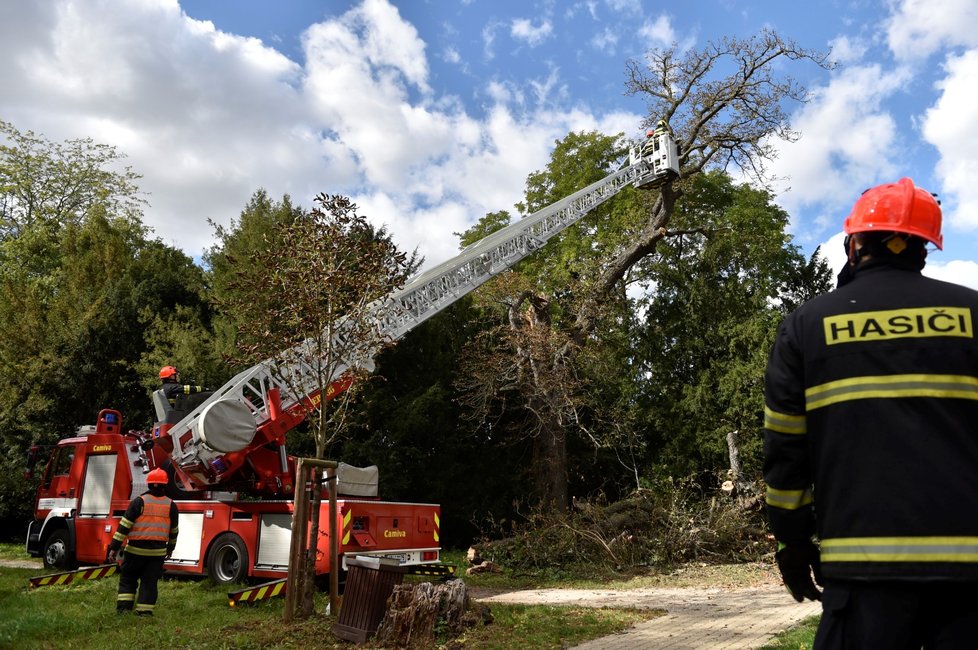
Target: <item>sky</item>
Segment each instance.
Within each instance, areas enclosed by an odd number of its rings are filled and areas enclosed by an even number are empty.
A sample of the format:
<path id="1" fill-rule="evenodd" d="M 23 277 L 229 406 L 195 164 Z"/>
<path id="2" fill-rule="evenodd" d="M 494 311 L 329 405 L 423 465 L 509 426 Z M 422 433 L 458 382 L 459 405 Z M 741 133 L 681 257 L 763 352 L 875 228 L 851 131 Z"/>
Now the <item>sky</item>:
<path id="1" fill-rule="evenodd" d="M 85 138 L 117 147 L 140 178 L 148 202 L 143 219 L 158 237 L 197 259 L 215 241 L 213 223 L 230 225 L 259 187 L 308 208 L 320 192 L 350 196 L 374 224 L 388 226 L 400 248 L 420 251 L 429 267 L 458 253 L 458 234 L 489 212 L 509 210 L 522 198 L 527 175 L 546 166 L 555 141 L 574 131 L 596 131 L 641 139 L 647 111 L 643 97 L 625 94 L 626 61 L 644 62 L 647 51 L 675 45 L 685 53 L 726 37 L 749 38 L 767 27 L 805 48 L 831 52 L 832 71 L 804 63 L 785 69 L 811 92 L 808 103 L 787 106 L 798 140 L 775 145 L 778 155 L 769 167 L 778 203 L 789 213 L 794 241 L 809 256 L 821 245 L 834 269 L 843 264 L 841 223 L 864 189 L 906 176 L 940 197 L 944 211 L 945 250 L 932 252 L 926 274 L 978 288 L 978 104 L 972 99 L 978 82 L 978 3 L 973 0 L 824 0 L 816 4 L 770 0 L 691 0 L 671 2 L 628 0 L 2 0 L 0 12 L 0 119 L 54 141 Z"/>

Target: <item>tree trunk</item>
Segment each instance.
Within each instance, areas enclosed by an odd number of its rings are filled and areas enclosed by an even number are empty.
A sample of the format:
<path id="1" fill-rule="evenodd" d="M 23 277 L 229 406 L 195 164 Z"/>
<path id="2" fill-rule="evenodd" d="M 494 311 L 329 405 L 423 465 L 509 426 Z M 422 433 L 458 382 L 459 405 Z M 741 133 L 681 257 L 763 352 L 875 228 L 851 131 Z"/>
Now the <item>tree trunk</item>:
<path id="1" fill-rule="evenodd" d="M 302 590 L 300 606 L 300 618 L 306 618 L 312 616 L 314 609 L 314 597 L 316 589 L 315 571 L 319 536 L 319 530 L 322 496 L 320 478 L 321 480 L 321 471 L 317 468 L 311 473 L 312 479 L 310 506 L 311 512 L 309 532 L 309 544 L 307 550 L 304 571 L 305 575 L 302 585 Z"/>
<path id="2" fill-rule="evenodd" d="M 739 458 L 739 447 L 738 442 L 739 430 L 731 430 L 726 437 L 730 466 L 730 479 L 735 485 L 739 485 L 741 474 L 741 464 Z"/>
<path id="3" fill-rule="evenodd" d="M 551 418 L 541 423 L 541 429 L 535 440 L 535 452 L 536 464 L 535 473 L 542 506 L 545 512 L 559 513 L 566 512 L 569 507 L 567 476 L 567 445 L 565 429 Z"/>
<path id="4" fill-rule="evenodd" d="M 491 622 L 491 616 L 485 605 L 477 605 L 474 610 L 465 583 L 461 580 L 453 580 L 442 584 L 424 583 L 396 586 L 388 602 L 388 608 L 378 628 L 376 639 L 378 645 L 390 648 L 435 648 L 435 626 L 442 622 L 450 635 L 457 636 L 480 621 Z"/>

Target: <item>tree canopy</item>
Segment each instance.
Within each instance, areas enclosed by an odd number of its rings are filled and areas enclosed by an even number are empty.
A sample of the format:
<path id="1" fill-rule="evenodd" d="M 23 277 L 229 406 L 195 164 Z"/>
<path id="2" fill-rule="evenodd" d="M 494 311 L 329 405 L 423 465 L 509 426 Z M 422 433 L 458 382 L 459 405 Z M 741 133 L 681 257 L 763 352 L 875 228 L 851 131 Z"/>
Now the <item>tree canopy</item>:
<path id="1" fill-rule="evenodd" d="M 773 138 L 793 138 L 785 106 L 806 96 L 788 73 L 791 64 L 827 65 L 823 55 L 766 32 L 747 40 L 725 39 L 696 50 L 662 49 L 627 64 L 627 91 L 648 100 L 648 125 L 665 118 L 678 138 L 682 176 L 653 191 L 626 189 L 512 269 L 429 321 L 377 357 L 377 373 L 347 400 L 316 404 L 309 429 L 289 440 L 311 454 L 382 466 L 381 489 L 388 499 L 441 501 L 447 540 L 465 543 L 452 529 L 475 534 L 480 519 L 509 520 L 528 502 L 565 510 L 577 495 L 620 495 L 667 475 L 718 474 L 730 463 L 731 439 L 738 445 L 746 474 L 756 472 L 762 369 L 778 322 L 786 311 L 829 287 L 829 270 L 818 256 L 806 259 L 790 239 L 788 217 L 762 183 Z M 369 340 L 368 307 L 416 270 L 418 259 L 395 250 L 388 232 L 372 227 L 345 197 L 322 195 L 312 211 L 258 189 L 229 227 L 214 226 L 218 241 L 201 264 L 154 238 L 142 222 L 138 177 L 114 148 L 83 140 L 54 143 L 0 121 L 0 366 L 0 444 L 4 449 L 0 520 L 23 521 L 31 500 L 17 474 L 29 444 L 49 444 L 93 419 L 101 407 L 119 407 L 132 429 L 151 425 L 150 393 L 161 365 L 176 365 L 197 383 L 220 385 L 231 373 L 228 366 L 279 358 L 302 342 L 310 343 L 326 379 L 357 351 L 334 349 L 336 323 L 353 323 L 349 340 Z M 548 165 L 527 175 L 524 195 L 515 212 L 494 211 L 459 236 L 462 247 L 603 177 L 620 164 L 629 144 L 620 133 L 574 132 L 557 141 Z"/>
<path id="2" fill-rule="evenodd" d="M 112 171 L 121 155 L 113 148 L 83 140 L 54 143 L 32 133 L 22 134 L 9 124 L 0 122 L 7 143 L 0 146 L 0 325 L 5 333 L 0 339 L 0 433 L 2 480 L 11 484 L 0 487 L 0 520 L 17 519 L 19 526 L 27 519 L 32 500 L 20 478 L 28 446 L 51 444 L 85 424 L 92 424 L 101 408 L 121 409 L 129 428 L 143 428 L 152 425 L 152 408 L 147 389 L 154 384 L 159 366 L 148 371 L 142 359 L 153 354 L 157 341 L 145 335 L 157 318 L 169 322 L 179 311 L 188 322 L 207 322 L 209 309 L 203 295 L 203 273 L 188 256 L 151 238 L 141 221 L 139 194 L 134 173 Z"/>

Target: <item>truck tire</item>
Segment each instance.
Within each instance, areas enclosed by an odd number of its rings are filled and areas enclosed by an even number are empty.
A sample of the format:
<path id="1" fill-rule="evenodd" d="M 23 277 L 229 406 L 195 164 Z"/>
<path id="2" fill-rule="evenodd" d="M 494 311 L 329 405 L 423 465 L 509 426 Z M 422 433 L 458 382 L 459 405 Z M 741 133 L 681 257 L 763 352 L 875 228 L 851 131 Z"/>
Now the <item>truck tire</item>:
<path id="1" fill-rule="evenodd" d="M 210 578 L 217 584 L 229 584 L 243 581 L 247 576 L 249 563 L 247 549 L 242 539 L 234 533 L 224 533 L 217 537 L 211 546 L 207 556 L 207 572 Z"/>
<path id="2" fill-rule="evenodd" d="M 44 541 L 42 554 L 44 567 L 50 569 L 57 569 L 65 571 L 72 570 L 78 567 L 75 562 L 74 555 L 69 544 L 69 537 L 67 529 L 60 528 L 51 532 Z"/>

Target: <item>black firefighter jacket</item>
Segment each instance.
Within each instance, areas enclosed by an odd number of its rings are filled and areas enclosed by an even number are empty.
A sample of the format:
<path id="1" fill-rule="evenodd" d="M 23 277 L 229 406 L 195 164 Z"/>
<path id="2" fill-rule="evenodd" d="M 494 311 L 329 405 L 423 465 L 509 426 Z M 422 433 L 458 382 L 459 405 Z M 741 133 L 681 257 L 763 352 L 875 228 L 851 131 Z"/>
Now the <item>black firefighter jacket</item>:
<path id="1" fill-rule="evenodd" d="M 765 476 L 769 521 L 779 543 L 794 544 L 818 536 L 824 576 L 839 579 L 895 578 L 908 579 L 949 578 L 978 580 L 978 341 L 974 335 L 978 312 L 978 292 L 877 261 L 864 262 L 850 283 L 801 306 L 781 324 L 766 373 L 765 444 Z"/>

